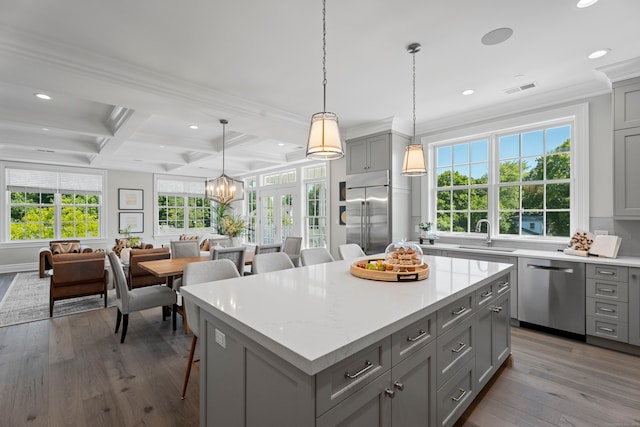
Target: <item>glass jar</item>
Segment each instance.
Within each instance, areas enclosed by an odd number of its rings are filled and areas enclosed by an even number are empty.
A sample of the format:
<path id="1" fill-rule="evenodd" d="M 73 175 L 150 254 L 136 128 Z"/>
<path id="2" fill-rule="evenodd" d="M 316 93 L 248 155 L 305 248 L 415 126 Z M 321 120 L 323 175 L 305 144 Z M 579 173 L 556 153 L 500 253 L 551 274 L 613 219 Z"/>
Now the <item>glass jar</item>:
<path id="1" fill-rule="evenodd" d="M 385 253 L 385 258 L 384 263 L 388 268 L 391 267 L 392 271 L 398 271 L 402 272 L 409 271 L 414 271 L 416 267 L 419 267 L 423 265 L 422 257 L 423 253 L 419 245 L 403 241 L 404 242 L 393 243 L 387 246 Z"/>

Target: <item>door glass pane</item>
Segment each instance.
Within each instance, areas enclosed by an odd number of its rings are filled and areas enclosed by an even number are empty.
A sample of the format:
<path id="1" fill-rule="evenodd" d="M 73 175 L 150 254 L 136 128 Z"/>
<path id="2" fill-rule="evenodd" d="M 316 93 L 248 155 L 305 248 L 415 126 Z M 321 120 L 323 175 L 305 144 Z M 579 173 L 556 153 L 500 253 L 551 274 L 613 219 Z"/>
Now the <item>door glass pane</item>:
<path id="1" fill-rule="evenodd" d="M 262 233 L 262 244 L 273 244 L 275 239 L 275 233 L 274 208 L 274 196 L 263 196 L 262 221 L 263 226 Z"/>
<path id="2" fill-rule="evenodd" d="M 287 236 L 292 236 L 293 234 L 294 213 L 293 198 L 293 194 L 284 194 L 280 196 L 281 204 L 280 203 L 281 219 L 281 232 L 280 241 L 283 242 Z"/>

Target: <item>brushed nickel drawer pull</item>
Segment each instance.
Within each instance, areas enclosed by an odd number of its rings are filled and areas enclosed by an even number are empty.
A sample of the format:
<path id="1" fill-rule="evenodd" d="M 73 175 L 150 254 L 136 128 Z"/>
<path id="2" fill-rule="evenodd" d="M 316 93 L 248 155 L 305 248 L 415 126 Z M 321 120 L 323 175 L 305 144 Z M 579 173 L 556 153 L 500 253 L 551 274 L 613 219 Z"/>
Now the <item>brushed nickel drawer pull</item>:
<path id="1" fill-rule="evenodd" d="M 463 388 L 458 388 L 459 394 L 456 396 L 451 396 L 451 399 L 456 402 L 458 402 L 467 394 L 467 390 L 461 389 Z"/>
<path id="2" fill-rule="evenodd" d="M 598 329 L 602 331 L 611 333 L 615 333 L 615 330 L 610 328 L 602 327 L 598 327 Z"/>
<path id="3" fill-rule="evenodd" d="M 490 291 L 488 291 L 481 294 L 482 299 L 483 298 L 487 298 L 486 297 L 492 296 L 493 293 Z"/>
<path id="4" fill-rule="evenodd" d="M 599 307 L 598 310 L 604 312 L 611 313 L 615 313 L 615 310 L 613 309 L 611 309 L 603 307 Z"/>
<path id="5" fill-rule="evenodd" d="M 427 332 L 421 329 L 420 329 L 417 336 L 415 337 L 407 337 L 407 341 L 411 342 L 415 342 L 421 339 L 427 335 Z"/>
<path id="6" fill-rule="evenodd" d="M 461 351 L 468 346 L 467 345 L 467 344 L 461 342 L 459 343 L 458 344 L 458 348 L 454 349 L 452 347 L 451 351 L 455 353 L 459 353 Z"/>
<path id="7" fill-rule="evenodd" d="M 395 391 L 388 388 L 385 389 L 385 394 L 391 398 L 395 398 Z"/>
<path id="8" fill-rule="evenodd" d="M 353 374 L 352 375 L 349 371 L 345 372 L 345 377 L 349 378 L 350 379 L 354 379 L 362 375 L 372 369 L 374 365 L 371 361 L 367 360 L 366 359 L 365 366 L 357 372 Z"/>
<path id="9" fill-rule="evenodd" d="M 395 381 L 393 385 L 395 386 L 393 387 L 399 390 L 399 391 L 403 391 L 404 389 L 404 384 L 399 381 Z"/>
<path id="10" fill-rule="evenodd" d="M 497 313 L 501 312 L 502 308 L 501 306 L 493 306 L 495 307 L 491 307 L 491 311 L 495 313 Z"/>
<path id="11" fill-rule="evenodd" d="M 453 311 L 452 314 L 457 316 L 467 311 L 467 308 L 463 306 L 461 306 L 457 311 Z"/>
<path id="12" fill-rule="evenodd" d="M 597 288 L 597 291 L 603 293 L 614 293 L 615 291 L 615 290 L 604 288 Z"/>
<path id="13" fill-rule="evenodd" d="M 615 272 L 611 271 L 603 270 L 597 270 L 597 274 L 612 276 L 615 275 Z"/>
<path id="14" fill-rule="evenodd" d="M 510 282 L 508 281 L 506 281 L 498 285 L 501 289 L 506 287 L 510 285 Z"/>

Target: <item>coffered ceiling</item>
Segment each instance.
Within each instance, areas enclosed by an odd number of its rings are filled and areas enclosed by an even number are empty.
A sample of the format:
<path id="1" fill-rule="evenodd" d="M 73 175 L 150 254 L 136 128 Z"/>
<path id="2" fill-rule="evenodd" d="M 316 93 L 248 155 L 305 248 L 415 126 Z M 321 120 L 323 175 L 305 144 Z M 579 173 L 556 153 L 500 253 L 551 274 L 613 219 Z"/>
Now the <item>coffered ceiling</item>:
<path id="1" fill-rule="evenodd" d="M 221 169 L 222 129 L 218 119 L 227 118 L 226 172 L 234 176 L 289 163 L 303 161 L 310 116 L 322 109 L 322 1 L 188 0 L 180 1 L 0 0 L 0 159 L 7 160 L 200 176 L 218 175 Z M 412 61 L 405 47 L 414 41 L 423 45 L 416 57 L 416 106 L 418 133 L 609 92 L 612 73 L 624 78 L 640 74 L 640 0 L 602 0 L 587 8 L 576 8 L 576 0 L 449 0 L 327 0 L 327 109 L 338 114 L 345 138 L 390 126 L 408 135 L 412 116 Z M 481 43 L 483 34 L 500 27 L 513 28 L 513 36 L 503 43 L 488 46 Z M 607 56 L 592 61 L 586 57 L 597 49 L 610 49 Z M 35 98 L 35 92 L 51 95 L 49 102 Z M 476 91 L 472 96 L 460 95 L 466 88 Z M 519 90 L 532 82 L 533 89 Z"/>

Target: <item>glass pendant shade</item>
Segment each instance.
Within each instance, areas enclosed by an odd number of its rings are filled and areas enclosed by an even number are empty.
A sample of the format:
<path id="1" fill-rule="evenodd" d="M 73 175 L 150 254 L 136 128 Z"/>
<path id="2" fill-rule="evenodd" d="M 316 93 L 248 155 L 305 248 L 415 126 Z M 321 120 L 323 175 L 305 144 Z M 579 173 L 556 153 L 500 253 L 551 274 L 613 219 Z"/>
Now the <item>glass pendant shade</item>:
<path id="1" fill-rule="evenodd" d="M 219 177 L 209 179 L 205 181 L 205 195 L 207 199 L 212 200 L 220 204 L 225 205 L 234 201 L 243 200 L 244 198 L 244 182 L 230 177 L 224 174 Z"/>
<path id="2" fill-rule="evenodd" d="M 410 144 L 406 148 L 402 171 L 402 175 L 407 176 L 420 176 L 425 175 L 427 171 L 424 152 L 422 144 Z"/>
<path id="3" fill-rule="evenodd" d="M 333 160 L 338 159 L 344 156 L 344 152 L 341 140 L 337 116 L 333 113 L 327 112 L 321 112 L 313 115 L 311 119 L 311 123 L 306 153 L 307 157 L 318 160 Z"/>

